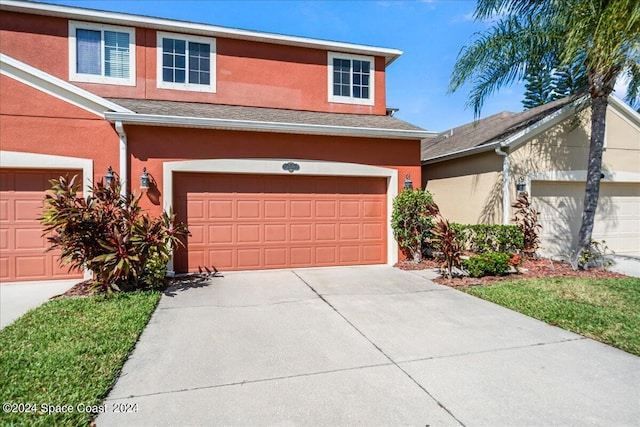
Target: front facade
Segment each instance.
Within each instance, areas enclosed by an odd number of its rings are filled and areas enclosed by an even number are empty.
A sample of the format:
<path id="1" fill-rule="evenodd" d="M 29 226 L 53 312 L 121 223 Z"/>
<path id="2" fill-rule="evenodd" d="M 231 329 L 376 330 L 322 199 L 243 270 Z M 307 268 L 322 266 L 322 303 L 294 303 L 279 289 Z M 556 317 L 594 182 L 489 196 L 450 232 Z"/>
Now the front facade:
<path id="1" fill-rule="evenodd" d="M 447 218 L 459 223 L 511 223 L 513 216 L 511 205 L 517 197 L 517 183 L 522 180 L 534 207 L 540 212 L 542 253 L 553 256 L 567 256 L 575 246 L 581 222 L 590 136 L 590 110 L 586 101 L 565 99 L 518 114 L 504 113 L 481 120 L 477 123 L 445 133 L 433 143 L 427 141 L 423 143 L 423 185 L 434 194 L 434 198 Z M 593 235 L 593 240 L 605 241 L 606 246 L 618 254 L 640 255 L 640 115 L 617 98 L 611 96 L 607 115 L 605 149 L 603 156 L 603 176 Z"/>
<path id="2" fill-rule="evenodd" d="M 399 254 L 388 223 L 392 200 L 408 173 L 416 183 L 420 181 L 420 141 L 431 133 L 388 116 L 385 101 L 385 68 L 402 53 L 397 50 L 269 34 L 100 11 L 9 0 L 0 4 L 0 165 L 3 178 L 0 190 L 1 228 L 0 281 L 69 278 L 69 273 L 57 267 L 56 253 L 43 253 L 46 244 L 36 220 L 48 179 L 61 174 L 78 176 L 87 192 L 91 182 L 101 180 L 109 167 L 125 182 L 126 190 L 140 194 L 139 181 L 144 170 L 151 176 L 151 188 L 143 193 L 142 206 L 152 214 L 172 210 L 189 226 L 192 236 L 175 255 L 169 270 L 179 273 L 213 267 L 229 270 L 393 263 Z"/>

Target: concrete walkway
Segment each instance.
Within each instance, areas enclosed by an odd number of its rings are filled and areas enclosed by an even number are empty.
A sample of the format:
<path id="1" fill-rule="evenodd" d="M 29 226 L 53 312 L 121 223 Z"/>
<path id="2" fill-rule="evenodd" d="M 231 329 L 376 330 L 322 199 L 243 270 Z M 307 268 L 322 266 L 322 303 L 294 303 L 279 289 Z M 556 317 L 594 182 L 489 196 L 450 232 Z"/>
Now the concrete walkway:
<path id="1" fill-rule="evenodd" d="M 248 425 L 411 425 L 420 426 L 637 425 L 640 418 L 640 358 L 551 326 L 452 289 L 434 284 L 419 274 L 397 270 L 387 266 L 356 267 L 233 273 L 198 284 L 168 290 L 106 401 L 106 411 L 97 418 L 98 426 Z"/>
<path id="2" fill-rule="evenodd" d="M 30 310 L 39 306 L 53 296 L 61 294 L 83 279 L 71 279 L 69 280 L 64 280 L 32 282 L 17 282 L 0 284 L 0 329 L 5 327 Z"/>

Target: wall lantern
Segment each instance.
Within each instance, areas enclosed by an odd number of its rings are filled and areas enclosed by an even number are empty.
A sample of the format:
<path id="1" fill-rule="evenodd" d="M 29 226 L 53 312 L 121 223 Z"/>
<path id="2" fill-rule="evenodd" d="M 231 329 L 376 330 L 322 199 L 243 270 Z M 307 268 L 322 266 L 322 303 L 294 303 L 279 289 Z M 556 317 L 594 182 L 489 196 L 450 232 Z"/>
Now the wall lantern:
<path id="1" fill-rule="evenodd" d="M 140 177 L 140 189 L 144 191 L 149 190 L 150 186 L 150 180 L 149 175 L 147 171 L 145 166 L 142 173 Z"/>
<path id="2" fill-rule="evenodd" d="M 407 174 L 405 178 L 404 185 L 404 189 L 413 189 L 413 182 L 411 181 L 410 174 Z"/>
<path id="3" fill-rule="evenodd" d="M 104 178 L 106 186 L 110 187 L 112 186 L 114 182 L 115 176 L 112 169 L 112 166 L 109 166 L 107 172 L 104 176 Z"/>
<path id="4" fill-rule="evenodd" d="M 523 177 L 520 177 L 516 185 L 516 189 L 519 196 L 525 193 L 526 193 L 526 185 L 525 181 Z"/>

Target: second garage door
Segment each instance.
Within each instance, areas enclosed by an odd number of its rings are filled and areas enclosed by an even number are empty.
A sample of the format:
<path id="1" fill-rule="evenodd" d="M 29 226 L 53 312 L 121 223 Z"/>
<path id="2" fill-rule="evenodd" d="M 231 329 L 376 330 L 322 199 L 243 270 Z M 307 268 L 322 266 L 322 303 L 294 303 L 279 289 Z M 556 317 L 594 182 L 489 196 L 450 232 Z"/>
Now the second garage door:
<path id="1" fill-rule="evenodd" d="M 568 255 L 576 244 L 581 222 L 585 186 L 585 182 L 555 182 L 533 181 L 532 186 L 532 203 L 540 212 L 542 246 L 544 250 L 553 254 Z M 592 237 L 597 241 L 605 241 L 608 248 L 619 254 L 640 254 L 640 186 L 636 183 L 618 183 L 602 182 Z"/>
<path id="2" fill-rule="evenodd" d="M 250 175 L 182 173 L 175 177 L 175 211 L 180 219 L 187 222 L 191 233 L 186 248 L 177 252 L 174 265 L 176 272 L 197 271 L 201 268 L 214 266 L 220 270 L 240 270 L 386 263 L 387 258 L 386 179 L 361 177 L 327 177 L 284 175 Z"/>
<path id="3" fill-rule="evenodd" d="M 59 264 L 59 251 L 52 251 L 46 252 L 48 245 L 46 237 L 42 236 L 43 228 L 38 219 L 42 214 L 43 201 L 46 190 L 50 188 L 49 180 L 64 176 L 70 177 L 78 174 L 77 182 L 82 182 L 82 171 L 54 170 L 0 169 L 0 278 L 1 282 L 78 278 L 83 275 L 75 271 L 70 272 Z"/>

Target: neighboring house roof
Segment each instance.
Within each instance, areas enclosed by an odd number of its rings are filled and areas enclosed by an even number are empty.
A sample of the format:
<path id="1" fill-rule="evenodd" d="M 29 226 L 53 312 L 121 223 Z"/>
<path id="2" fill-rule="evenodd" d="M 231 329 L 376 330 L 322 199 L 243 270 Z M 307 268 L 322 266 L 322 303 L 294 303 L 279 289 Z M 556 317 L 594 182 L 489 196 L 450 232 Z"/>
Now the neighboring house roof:
<path id="1" fill-rule="evenodd" d="M 10 0 L 1 0 L 0 5 L 0 10 L 7 11 L 58 17 L 110 24 L 143 27 L 166 31 L 183 32 L 214 37 L 219 37 L 285 45 L 350 53 L 384 57 L 387 66 L 402 55 L 402 51 L 395 49 L 378 47 L 292 36 L 230 28 L 205 24 L 174 20 L 145 16 L 114 12 L 26 1 Z"/>
<path id="2" fill-rule="evenodd" d="M 519 113 L 503 112 L 442 132 L 436 138 L 422 141 L 421 152 L 421 159 L 424 164 L 462 156 L 488 150 L 495 149 L 497 145 L 503 145 L 512 137 L 527 134 L 531 127 L 551 117 L 559 117 L 569 110 L 574 111 L 578 103 L 575 98 L 565 98 Z"/>
<path id="3" fill-rule="evenodd" d="M 434 133 L 426 131 L 408 123 L 386 115 L 374 115 L 331 113 L 215 104 L 154 100 L 109 98 L 110 101 L 133 112 L 134 113 L 105 113 L 106 118 L 112 122 L 119 121 L 123 123 L 158 126 L 183 126 L 221 129 L 308 134 L 410 139 L 419 139 L 433 137 Z"/>

